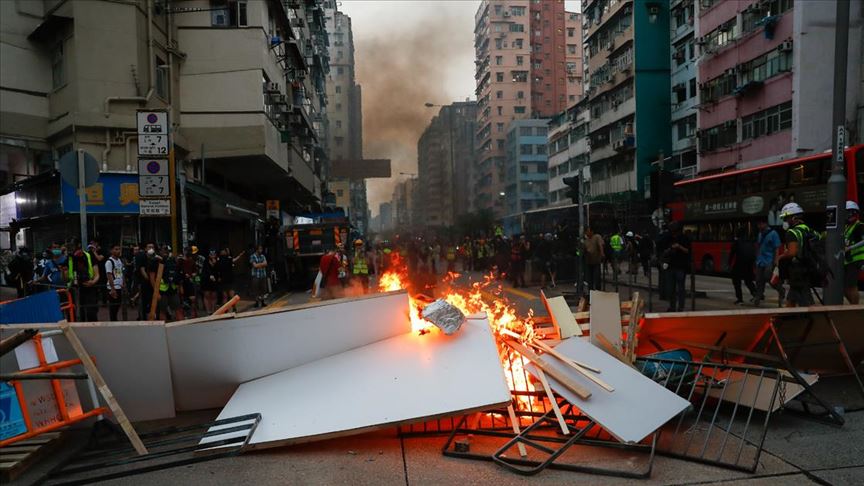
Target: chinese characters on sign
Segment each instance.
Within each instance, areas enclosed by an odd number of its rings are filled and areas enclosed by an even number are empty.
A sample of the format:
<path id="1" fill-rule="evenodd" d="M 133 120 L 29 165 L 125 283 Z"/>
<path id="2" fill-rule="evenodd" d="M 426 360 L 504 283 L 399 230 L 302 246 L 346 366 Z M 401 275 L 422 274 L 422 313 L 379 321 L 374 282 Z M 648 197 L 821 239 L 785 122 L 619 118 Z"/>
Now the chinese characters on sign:
<path id="1" fill-rule="evenodd" d="M 142 198 L 139 203 L 139 214 L 143 216 L 171 216 L 170 196 L 172 191 L 168 160 L 170 148 L 169 122 L 167 112 L 163 111 L 138 111 L 137 118 L 139 169 L 138 195 Z"/>

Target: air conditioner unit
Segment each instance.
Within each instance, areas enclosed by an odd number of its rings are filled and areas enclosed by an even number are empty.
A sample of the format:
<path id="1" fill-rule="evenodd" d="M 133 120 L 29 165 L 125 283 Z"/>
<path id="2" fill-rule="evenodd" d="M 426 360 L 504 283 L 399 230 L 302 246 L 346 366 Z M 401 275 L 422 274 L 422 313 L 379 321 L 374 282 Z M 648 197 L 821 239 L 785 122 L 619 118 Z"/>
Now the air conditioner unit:
<path id="1" fill-rule="evenodd" d="M 508 11 L 504 11 L 503 13 L 503 17 L 510 17 L 511 15 L 512 14 Z"/>
<path id="2" fill-rule="evenodd" d="M 622 138 L 623 139 L 614 140 L 612 144 L 614 150 L 619 151 L 626 149 L 626 143 L 624 139 Z"/>
<path id="3" fill-rule="evenodd" d="M 279 93 L 279 84 L 274 82 L 265 82 L 264 85 L 264 92 L 270 94 L 274 94 Z"/>
<path id="4" fill-rule="evenodd" d="M 778 47 L 778 51 L 781 52 L 791 52 L 793 49 L 793 44 L 792 40 L 784 40 Z"/>
<path id="5" fill-rule="evenodd" d="M 288 104 L 288 98 L 285 94 L 280 94 L 272 97 L 272 102 L 273 104 L 286 105 Z"/>

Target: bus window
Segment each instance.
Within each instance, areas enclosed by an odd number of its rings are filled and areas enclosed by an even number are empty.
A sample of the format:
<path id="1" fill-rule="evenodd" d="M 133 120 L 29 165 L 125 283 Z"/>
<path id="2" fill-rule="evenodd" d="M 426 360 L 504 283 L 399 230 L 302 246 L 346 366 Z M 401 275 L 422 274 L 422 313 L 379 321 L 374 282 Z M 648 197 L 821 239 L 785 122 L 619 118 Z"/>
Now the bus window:
<path id="1" fill-rule="evenodd" d="M 722 179 L 722 194 L 724 197 L 733 196 L 737 193 L 737 186 L 738 176 L 729 176 Z"/>
<path id="2" fill-rule="evenodd" d="M 764 171 L 762 179 L 763 183 L 763 191 L 775 191 L 784 189 L 788 187 L 787 182 L 788 167 L 778 167 L 770 169 Z"/>
<path id="3" fill-rule="evenodd" d="M 721 195 L 721 179 L 715 179 L 704 182 L 701 189 L 702 198 L 705 199 L 715 198 Z"/>
<path id="4" fill-rule="evenodd" d="M 760 192 L 761 172 L 759 171 L 752 171 L 752 172 L 741 174 L 739 176 L 740 194 L 748 194 Z"/>
<path id="5" fill-rule="evenodd" d="M 820 165 L 819 161 L 813 161 L 811 162 L 795 165 L 790 168 L 790 186 L 805 186 L 817 184 L 819 179 Z"/>
<path id="6" fill-rule="evenodd" d="M 718 240 L 723 241 L 732 241 L 734 237 L 734 229 L 732 223 L 724 223 L 718 225 Z"/>

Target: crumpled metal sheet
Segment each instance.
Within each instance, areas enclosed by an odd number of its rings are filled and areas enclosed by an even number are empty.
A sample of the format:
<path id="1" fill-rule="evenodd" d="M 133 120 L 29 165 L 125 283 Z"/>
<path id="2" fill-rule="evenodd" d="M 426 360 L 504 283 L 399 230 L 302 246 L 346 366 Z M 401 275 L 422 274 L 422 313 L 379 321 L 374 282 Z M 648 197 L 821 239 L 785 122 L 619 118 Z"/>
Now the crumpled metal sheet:
<path id="1" fill-rule="evenodd" d="M 461 310 L 442 299 L 438 299 L 424 308 L 421 314 L 424 319 L 432 323 L 440 329 L 447 335 L 451 335 L 457 331 L 467 321 L 466 317 Z"/>

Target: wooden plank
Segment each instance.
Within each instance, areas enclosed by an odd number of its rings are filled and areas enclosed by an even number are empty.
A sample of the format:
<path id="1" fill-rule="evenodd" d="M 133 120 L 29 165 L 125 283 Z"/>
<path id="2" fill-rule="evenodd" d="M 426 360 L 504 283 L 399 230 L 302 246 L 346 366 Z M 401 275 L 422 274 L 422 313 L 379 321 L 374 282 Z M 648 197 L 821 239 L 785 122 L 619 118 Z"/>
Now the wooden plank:
<path id="1" fill-rule="evenodd" d="M 158 301 L 160 297 L 159 284 L 162 279 L 164 268 L 164 264 L 159 263 L 156 275 L 154 281 L 151 281 L 153 292 L 150 308 L 148 316 L 149 320 L 154 320 L 156 316 L 158 308 Z"/>
<path id="2" fill-rule="evenodd" d="M 75 351 L 94 384 L 101 394 L 120 425 L 124 432 L 139 455 L 144 455 L 148 453 L 146 448 L 135 431 L 95 364 L 83 345 L 75 332 L 69 324 L 64 322 L 60 324 L 61 328 L 72 347 Z"/>
<path id="3" fill-rule="evenodd" d="M 571 392 L 569 388 L 557 380 L 555 376 L 544 369 L 552 389 L 597 423 L 619 441 L 627 443 L 638 443 L 689 406 L 689 402 L 582 339 L 567 339 L 557 346 L 556 351 L 571 359 L 578 359 L 602 370 L 604 379 L 616 389 L 616 393 L 596 393 L 585 399 Z M 591 390 L 597 389 L 597 385 L 551 356 L 541 356 L 542 365 Z M 536 362 L 526 364 L 526 370 L 533 374 L 537 371 Z"/>
<path id="4" fill-rule="evenodd" d="M 251 439 L 252 448 L 265 448 L 345 436 L 435 418 L 505 407 L 511 403 L 511 395 L 506 383 L 496 344 L 487 320 L 469 319 L 458 334 L 447 336 L 436 330 L 424 335 L 407 333 L 314 361 L 240 385 L 219 415 L 220 419 L 259 411 L 264 418 Z"/>
<path id="5" fill-rule="evenodd" d="M 223 407 L 240 384 L 398 335 L 410 331 L 408 295 L 404 291 L 379 295 L 374 298 L 343 300 L 336 304 L 310 306 L 279 312 L 238 314 L 232 319 L 224 319 L 188 325 L 167 326 L 167 333 L 176 407 L 182 411 Z"/>
<path id="6" fill-rule="evenodd" d="M 212 315 L 221 315 L 227 313 L 227 311 L 236 305 L 240 300 L 240 295 L 236 295 L 214 311 Z"/>
<path id="7" fill-rule="evenodd" d="M 545 375 L 545 373 L 539 368 L 537 368 L 537 377 L 541 383 L 548 400 L 549 401 L 560 427 L 562 434 L 567 435 L 569 434 L 569 429 L 564 418 L 557 401 Z M 519 430 L 513 430 L 518 434 Z M 512 411 L 512 404 L 510 408 Z"/>
<path id="8" fill-rule="evenodd" d="M 599 343 L 599 347 L 623 363 L 633 366 L 627 359 L 625 355 L 621 352 L 620 348 L 613 345 L 610 341 L 604 334 L 600 333 L 601 334 L 596 334 L 597 342 Z"/>
<path id="9" fill-rule="evenodd" d="M 591 343 L 598 346 L 599 344 L 596 334 L 603 334 L 616 348 L 620 349 L 621 343 L 621 306 L 618 293 L 602 292 L 592 290 L 590 293 L 590 309 Z"/>
<path id="10" fill-rule="evenodd" d="M 615 388 L 610 385 L 593 374 L 594 373 L 600 373 L 600 370 L 583 364 L 583 363 L 574 361 L 562 355 L 550 347 L 539 341 L 535 341 L 528 344 L 538 347 L 547 354 L 552 356 L 569 365 L 578 372 L 595 383 L 608 392 L 613 392 Z"/>
<path id="11" fill-rule="evenodd" d="M 626 331 L 627 339 L 625 349 L 625 356 L 628 362 L 633 363 L 635 356 L 635 351 L 637 335 L 637 330 L 641 314 L 642 302 L 639 297 L 639 293 L 635 292 L 633 295 L 632 304 L 633 304 L 629 315 L 629 322 Z"/>
<path id="12" fill-rule="evenodd" d="M 573 393 L 583 399 L 587 399 L 591 396 L 591 392 L 586 388 L 575 381 L 570 379 L 567 375 L 561 373 L 555 368 L 547 366 L 545 361 L 541 360 L 541 357 L 522 344 L 512 340 L 506 340 L 505 343 L 519 353 L 527 360 L 537 364 L 538 368 L 560 383 Z"/>
<path id="13" fill-rule="evenodd" d="M 14 444 L 6 447 L 0 450 L 0 479 L 5 483 L 13 481 L 27 470 L 29 466 L 51 453 L 65 442 L 65 436 L 57 432 L 49 432 Z M 25 457 L 13 461 L 10 456 L 26 450 Z"/>
<path id="14" fill-rule="evenodd" d="M 544 299 L 544 303 L 550 316 L 554 324 L 559 330 L 561 340 L 574 336 L 582 336 L 582 331 L 574 318 L 571 310 L 563 296 L 558 296 L 550 299 Z"/>

